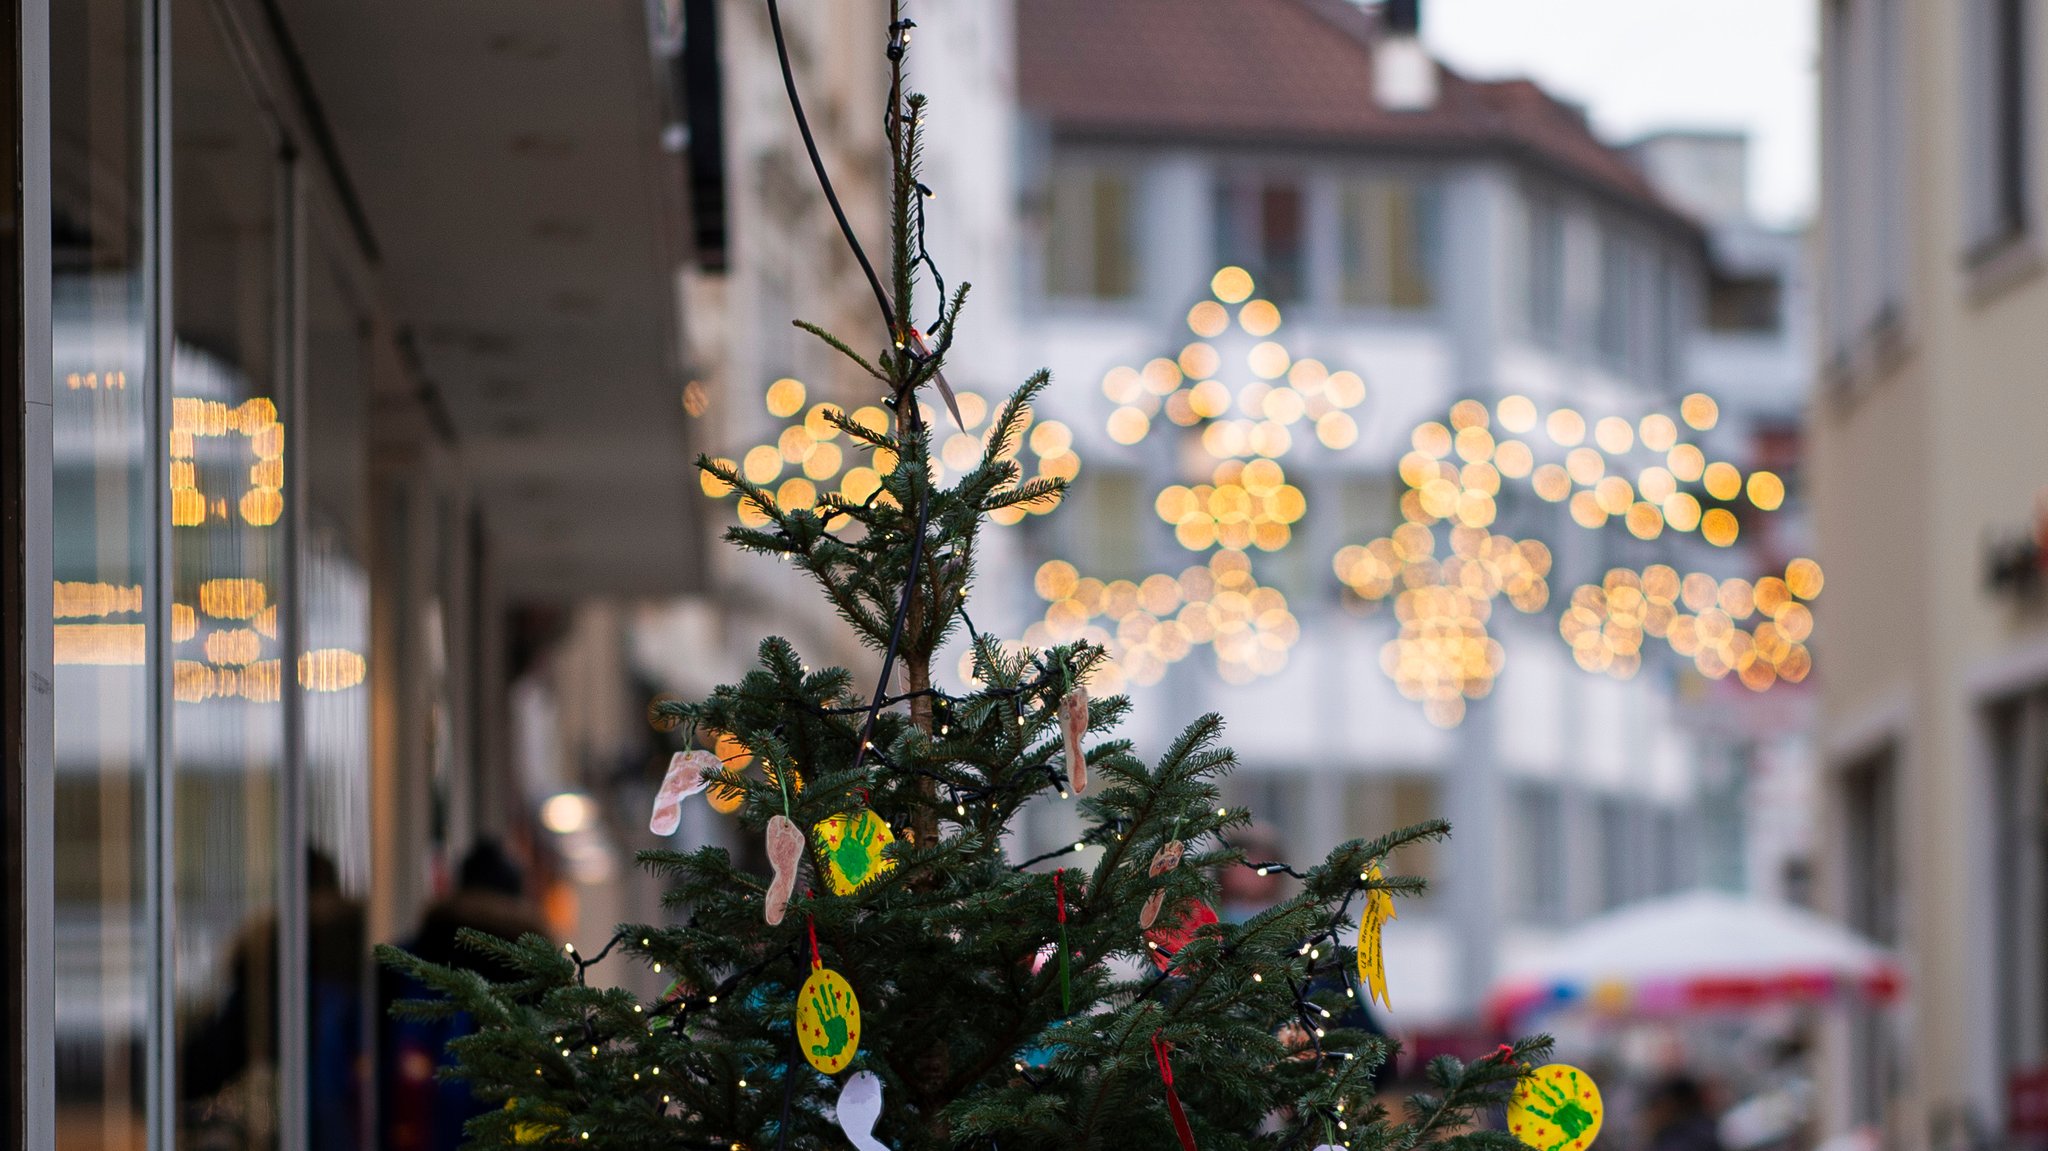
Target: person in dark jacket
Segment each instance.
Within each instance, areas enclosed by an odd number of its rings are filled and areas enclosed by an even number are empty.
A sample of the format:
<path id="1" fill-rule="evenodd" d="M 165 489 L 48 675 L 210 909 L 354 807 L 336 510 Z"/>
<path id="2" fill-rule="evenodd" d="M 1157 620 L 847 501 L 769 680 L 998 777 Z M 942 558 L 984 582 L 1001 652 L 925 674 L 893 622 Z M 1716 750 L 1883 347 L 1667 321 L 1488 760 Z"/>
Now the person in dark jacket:
<path id="1" fill-rule="evenodd" d="M 388 1007 L 397 1000 L 432 997 L 433 991 L 402 973 L 385 972 L 380 1107 L 385 1147 L 394 1151 L 452 1151 L 462 1143 L 464 1123 L 490 1106 L 475 1099 L 465 1083 L 441 1077 L 449 1042 L 476 1029 L 466 1014 L 438 1020 L 403 1020 L 391 1018 Z M 458 932 L 467 927 L 510 941 L 529 933 L 547 935 L 545 926 L 524 893 L 522 870 L 495 841 L 483 840 L 473 847 L 461 864 L 456 890 L 428 907 L 418 933 L 403 946 L 413 954 L 434 963 L 471 969 L 495 981 L 511 981 L 518 976 L 484 954 L 459 943 Z"/>

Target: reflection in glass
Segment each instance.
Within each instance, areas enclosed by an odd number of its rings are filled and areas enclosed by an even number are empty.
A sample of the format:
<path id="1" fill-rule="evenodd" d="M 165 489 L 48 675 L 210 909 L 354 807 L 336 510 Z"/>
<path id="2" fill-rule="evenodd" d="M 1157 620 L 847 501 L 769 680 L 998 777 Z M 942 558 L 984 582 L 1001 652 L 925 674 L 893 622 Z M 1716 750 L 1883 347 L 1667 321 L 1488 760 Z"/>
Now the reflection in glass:
<path id="1" fill-rule="evenodd" d="M 276 145 L 204 0 L 172 0 L 173 318 L 171 457 L 174 828 L 177 999 L 175 1010 L 180 1146 L 266 1148 L 277 1143 L 277 985 L 278 783 L 284 757 L 283 658 L 279 600 L 287 558 L 284 510 L 286 431 L 278 408 L 280 167 Z"/>
<path id="2" fill-rule="evenodd" d="M 143 1058 L 151 966 L 145 879 L 145 776 L 149 764 L 150 676 L 145 663 L 153 518 L 146 435 L 152 386 L 145 310 L 151 268 L 145 237 L 146 140 L 142 125 L 142 6 L 121 0 L 78 0 L 50 6 L 54 514 L 56 771 L 53 877 L 55 922 L 55 1078 L 59 1148 L 79 1151 L 146 1146 Z"/>
<path id="3" fill-rule="evenodd" d="M 360 1147 L 370 1105 L 368 1049 L 374 1013 L 364 905 L 370 888 L 369 701 L 365 677 L 369 647 L 367 412 L 363 322 L 333 272 L 317 259 L 307 272 L 306 388 L 301 424 L 319 434 L 300 438 L 307 516 L 299 547 L 304 640 L 298 681 L 303 686 L 306 824 L 312 857 L 307 878 L 308 974 L 309 1138 L 314 1151 Z"/>

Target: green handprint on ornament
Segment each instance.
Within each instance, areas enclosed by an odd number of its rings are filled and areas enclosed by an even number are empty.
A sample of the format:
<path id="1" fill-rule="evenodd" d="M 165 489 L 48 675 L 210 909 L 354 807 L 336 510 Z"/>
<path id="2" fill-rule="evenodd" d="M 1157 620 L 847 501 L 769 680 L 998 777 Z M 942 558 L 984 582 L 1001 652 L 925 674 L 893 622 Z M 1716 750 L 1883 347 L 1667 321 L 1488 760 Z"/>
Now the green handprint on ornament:
<path id="1" fill-rule="evenodd" d="M 1560 1138 L 1550 1143 L 1530 1142 L 1539 1151 L 1562 1151 L 1566 1148 L 1582 1149 L 1599 1131 L 1602 1109 L 1597 1091 L 1589 1080 L 1581 1083 L 1581 1072 L 1566 1065 L 1540 1071 L 1526 1083 L 1516 1110 L 1555 1129 Z"/>
<path id="2" fill-rule="evenodd" d="M 850 821 L 833 850 L 834 861 L 850 884 L 857 886 L 867 878 L 870 867 L 870 851 L 875 841 L 874 820 L 863 817 Z"/>
<path id="3" fill-rule="evenodd" d="M 847 1021 L 841 1012 L 837 990 L 827 986 L 822 986 L 812 991 L 811 1002 L 818 1025 L 824 1032 L 824 1042 L 811 1046 L 811 1054 L 822 1059 L 836 1059 L 847 1046 L 849 1035 Z"/>
<path id="4" fill-rule="evenodd" d="M 864 810 L 857 813 L 835 816 L 820 826 L 824 852 L 829 865 L 829 880 L 838 894 L 850 894 L 871 879 L 889 870 L 889 862 L 882 855 L 883 849 L 895 839 L 885 822 L 872 811 Z"/>

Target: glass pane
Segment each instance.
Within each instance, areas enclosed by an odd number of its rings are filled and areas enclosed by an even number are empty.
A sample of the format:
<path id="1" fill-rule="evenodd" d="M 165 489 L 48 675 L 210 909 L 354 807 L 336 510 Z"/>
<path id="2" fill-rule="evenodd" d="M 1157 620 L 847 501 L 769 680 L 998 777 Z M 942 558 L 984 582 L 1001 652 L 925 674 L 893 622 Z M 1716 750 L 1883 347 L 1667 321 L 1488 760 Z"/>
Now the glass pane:
<path id="1" fill-rule="evenodd" d="M 145 299 L 150 272 L 145 229 L 146 145 L 142 122 L 143 35 L 138 5 L 120 0 L 81 0 L 51 6 L 52 256 L 56 766 L 54 843 L 56 1124 L 60 1149 L 144 1148 L 144 1050 L 150 959 L 145 877 L 145 774 L 150 760 L 147 651 L 148 559 L 154 523 L 146 453 L 150 387 Z"/>
<path id="2" fill-rule="evenodd" d="M 307 306 L 307 386 L 302 425 L 319 431 L 299 444 L 307 490 L 307 516 L 300 553 L 304 643 L 299 678 L 304 690 L 304 746 L 306 818 L 310 850 L 307 902 L 310 970 L 308 974 L 309 1136 L 313 1151 L 359 1148 L 369 1102 L 367 1044 L 371 1026 L 365 907 L 371 876 L 369 817 L 369 703 L 365 675 L 369 648 L 368 511 L 364 329 L 358 313 L 329 269 L 317 264 L 309 270 Z"/>
<path id="3" fill-rule="evenodd" d="M 179 1139 L 183 1146 L 257 1148 L 275 1146 L 277 1127 L 277 788 L 284 752 L 279 598 L 286 559 L 283 492 L 285 436 L 277 405 L 278 151 L 203 0 L 172 0 L 173 274 L 172 457 L 176 946 Z"/>

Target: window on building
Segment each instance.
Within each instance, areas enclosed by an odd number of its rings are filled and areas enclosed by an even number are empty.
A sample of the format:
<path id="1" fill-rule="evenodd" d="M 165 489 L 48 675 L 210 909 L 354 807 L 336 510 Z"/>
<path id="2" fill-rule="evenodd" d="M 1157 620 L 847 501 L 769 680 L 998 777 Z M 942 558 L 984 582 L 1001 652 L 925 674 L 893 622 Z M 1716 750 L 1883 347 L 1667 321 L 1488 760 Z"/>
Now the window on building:
<path id="1" fill-rule="evenodd" d="M 1893 754 L 1888 749 L 1844 770 L 1838 786 L 1841 835 L 1842 914 L 1846 924 L 1879 944 L 1894 945 L 1899 937 L 1900 857 L 1897 824 L 1897 772 Z M 1896 1039 L 1881 1008 L 1856 1002 L 1849 1009 L 1851 1065 L 1850 1084 L 1852 1119 L 1866 1123 L 1880 1122 L 1898 1082 Z"/>
<path id="2" fill-rule="evenodd" d="M 2026 0 L 1970 0 L 1966 45 L 1968 58 L 1961 73 L 1966 77 L 1969 125 L 1967 138 L 1969 238 L 1977 252 L 2024 231 L 2027 225 L 2027 122 L 2028 78 Z"/>
<path id="3" fill-rule="evenodd" d="M 1412 180 L 1377 178 L 1345 181 L 1339 193 L 1339 212 L 1341 231 L 1341 300 L 1345 305 L 1403 311 L 1426 310 L 1434 305 L 1437 297 L 1438 221 L 1437 196 L 1433 185 Z"/>
<path id="4" fill-rule="evenodd" d="M 1530 922 L 1553 925 L 1563 922 L 1570 913 L 1566 835 L 1563 797 L 1555 784 L 1533 781 L 1514 785 L 1512 804 L 1519 817 L 1509 822 L 1510 843 L 1507 863 L 1511 870 L 1506 882 L 1517 911 Z"/>
<path id="5" fill-rule="evenodd" d="M 1562 209 L 1555 199 L 1547 196 L 1533 196 L 1528 203 L 1527 255 L 1525 261 L 1526 280 L 1524 298 L 1531 336 L 1541 342 L 1555 347 L 1563 343 L 1566 292 L 1565 219 Z"/>
<path id="6" fill-rule="evenodd" d="M 1129 470 L 1096 469 L 1074 489 L 1078 505 L 1074 519 L 1085 534 L 1084 551 L 1090 557 L 1090 571 L 1099 571 L 1104 578 L 1132 578 L 1144 574 L 1146 528 L 1139 474 Z"/>
<path id="7" fill-rule="evenodd" d="M 1707 327 L 1717 333 L 1761 335 L 1775 334 L 1780 329 L 1780 304 L 1782 285 L 1780 278 L 1770 273 L 1747 275 L 1727 273 L 1716 270 L 1709 274 L 1707 308 Z"/>
<path id="8" fill-rule="evenodd" d="M 1307 203 L 1301 183 L 1286 177 L 1232 175 L 1218 183 L 1215 210 L 1217 250 L 1222 263 L 1242 266 L 1252 273 L 1261 296 L 1282 303 L 1304 299 L 1307 294 Z"/>
<path id="9" fill-rule="evenodd" d="M 1378 775 L 1351 779 L 1345 787 L 1345 826 L 1359 836 L 1374 837 L 1441 816 L 1442 812 L 1439 782 L 1434 777 Z M 1440 871 L 1441 861 L 1437 843 L 1421 842 L 1403 847 L 1390 857 L 1385 869 L 1388 875 L 1418 876 L 1430 882 L 1431 889 L 1422 896 L 1424 902 L 1433 894 Z"/>
<path id="10" fill-rule="evenodd" d="M 2001 709 L 1994 715 L 1995 749 L 1993 855 L 1988 873 L 1997 887 L 1995 925 L 1996 998 L 2000 1033 L 1996 1038 L 1998 1064 L 2005 1078 L 2048 1070 L 2048 693 L 2039 693 Z"/>
<path id="11" fill-rule="evenodd" d="M 1049 295 L 1066 298 L 1121 299 L 1134 295 L 1137 285 L 1137 260 L 1134 219 L 1134 181 L 1127 171 L 1098 165 L 1056 164 L 1052 173 L 1045 282 Z"/>
<path id="12" fill-rule="evenodd" d="M 1626 238 L 1611 230 L 1603 231 L 1600 242 L 1598 294 L 1595 321 L 1595 348 L 1602 361 L 1612 367 L 1625 370 L 1630 366 L 1634 307 L 1632 246 Z"/>
<path id="13" fill-rule="evenodd" d="M 1827 294 L 1824 321 L 1829 354 L 1839 358 L 1872 333 L 1896 323 L 1904 306 L 1908 241 L 1905 229 L 1903 75 L 1900 30 L 1902 0 L 1833 0 L 1827 8 L 1823 102 L 1830 129 L 1823 136 L 1827 275 L 1836 290 Z"/>

